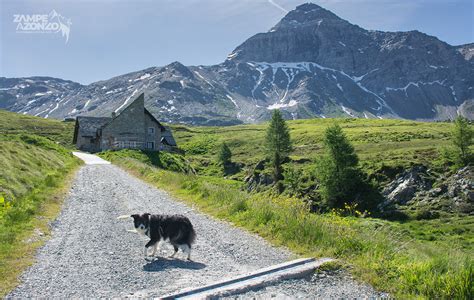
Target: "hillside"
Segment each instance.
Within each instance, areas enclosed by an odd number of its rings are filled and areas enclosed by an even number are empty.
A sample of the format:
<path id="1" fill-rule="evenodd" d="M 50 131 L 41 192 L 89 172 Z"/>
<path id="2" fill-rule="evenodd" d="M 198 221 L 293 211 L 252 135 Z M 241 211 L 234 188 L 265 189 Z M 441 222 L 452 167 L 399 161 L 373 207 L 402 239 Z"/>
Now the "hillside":
<path id="1" fill-rule="evenodd" d="M 424 209 L 453 213 L 474 213 L 473 195 L 468 192 L 472 187 L 472 168 L 454 173 L 448 166 L 447 158 L 443 154 L 452 146 L 451 135 L 453 124 L 445 122 L 429 123 L 398 120 L 330 119 L 290 120 L 289 125 L 293 146 L 289 161 L 284 166 L 285 170 L 297 173 L 299 184 L 298 196 L 311 202 L 315 201 L 313 193 L 315 178 L 315 163 L 323 148 L 322 140 L 325 129 L 335 123 L 339 124 L 347 135 L 349 140 L 354 146 L 360 161 L 360 168 L 377 187 L 381 194 L 378 198 L 389 199 L 387 203 L 402 201 L 397 210 L 412 215 L 419 213 Z M 266 123 L 257 125 L 245 125 L 225 127 L 198 127 L 174 126 L 174 133 L 179 144 L 186 154 L 186 159 L 197 174 L 230 178 L 242 183 L 250 190 L 265 188 L 271 181 L 271 169 L 266 167 L 264 143 Z M 221 143 L 226 143 L 232 151 L 233 165 L 224 171 L 216 159 Z M 461 194 L 449 194 L 438 192 L 437 196 L 432 196 L 436 192 L 432 190 L 440 186 L 452 190 L 459 190 Z M 408 179 L 415 190 L 405 195 L 403 181 Z M 387 196 L 398 187 L 399 192 Z"/>
<path id="2" fill-rule="evenodd" d="M 74 128 L 74 122 L 62 122 L 55 120 L 50 120 L 43 118 L 17 114 L 0 109 L 0 134 L 3 138 L 7 138 L 22 134 L 30 134 L 45 137 L 53 141 L 58 143 L 67 148 L 72 148 L 72 140 Z"/>
<path id="3" fill-rule="evenodd" d="M 145 91 L 147 108 L 162 120 L 173 123 L 208 125 L 232 125 L 244 123 L 256 123 L 268 119 L 273 109 L 280 108 L 288 119 L 299 119 L 332 117 L 383 118 L 397 118 L 419 120 L 440 120 L 453 119 L 458 113 L 473 119 L 474 81 L 474 62 L 472 54 L 472 44 L 453 46 L 419 31 L 389 32 L 366 30 L 343 19 L 317 5 L 309 3 L 298 6 L 267 32 L 257 33 L 235 48 L 225 62 L 210 66 L 185 66 L 178 62 L 121 75 L 84 86 L 70 81 L 46 77 L 16 78 L 0 78 L 0 108 L 43 117 L 62 119 L 80 115 L 109 116 L 111 112 L 120 110 L 136 95 Z"/>
<path id="4" fill-rule="evenodd" d="M 431 166 L 436 162 L 437 150 L 450 144 L 448 136 L 453 124 L 443 122 L 431 123 L 396 120 L 333 119 L 312 119 L 288 121 L 294 146 L 291 157 L 295 164 L 303 166 L 311 163 L 322 148 L 322 136 L 326 127 L 336 122 L 342 127 L 355 146 L 357 152 L 365 169 L 371 173 L 380 171 L 382 167 L 405 168 L 415 164 L 423 164 Z M 187 156 L 196 170 L 206 169 L 215 162 L 218 146 L 221 142 L 226 142 L 232 150 L 234 161 L 243 165 L 240 172 L 235 175 L 239 180 L 245 177 L 245 169 L 253 166 L 264 158 L 264 137 L 267 123 L 255 125 L 244 125 L 225 127 L 190 127 L 179 125 L 172 126 L 177 143 L 187 152 Z"/>
<path id="5" fill-rule="evenodd" d="M 61 195 L 69 177 L 79 164 L 66 147 L 71 147 L 72 128 L 71 124 L 36 117 L 26 116 L 0 110 L 0 257 L 0 296 L 4 295 L 7 291 L 17 283 L 17 276 L 31 263 L 36 248 L 42 244 L 49 231 L 48 222 L 55 217 L 60 209 L 61 201 Z"/>

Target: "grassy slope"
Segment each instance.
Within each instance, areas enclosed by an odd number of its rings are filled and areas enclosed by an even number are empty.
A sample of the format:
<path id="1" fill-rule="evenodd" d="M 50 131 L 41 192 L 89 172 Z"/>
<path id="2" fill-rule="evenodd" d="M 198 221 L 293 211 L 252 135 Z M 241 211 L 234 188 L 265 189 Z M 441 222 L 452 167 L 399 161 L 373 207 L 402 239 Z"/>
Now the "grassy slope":
<path id="1" fill-rule="evenodd" d="M 54 141 L 67 148 L 73 148 L 72 141 L 74 129 L 74 122 L 62 122 L 55 120 L 47 119 L 26 115 L 22 115 L 2 110 L 0 110 L 0 135 L 30 134 L 28 133 L 48 138 L 53 141 Z"/>
<path id="2" fill-rule="evenodd" d="M 369 173 L 380 170 L 383 165 L 391 167 L 398 166 L 405 167 L 415 163 L 422 163 L 431 166 L 439 148 L 449 145 L 449 133 L 453 124 L 445 123 L 428 123 L 398 120 L 337 119 L 337 121 L 354 145 L 359 156 L 363 167 Z M 173 126 L 174 134 L 179 145 L 186 150 L 197 150 L 209 146 L 198 154 L 187 154 L 187 157 L 198 171 L 211 174 L 217 170 L 209 167 L 215 160 L 219 143 L 226 142 L 232 150 L 234 161 L 248 166 L 252 166 L 264 157 L 264 139 L 266 124 L 246 125 L 227 127 L 199 127 Z M 309 120 L 298 120 L 289 122 L 294 149 L 291 157 L 295 160 L 303 158 L 312 160 L 322 149 L 321 141 L 325 128 L 334 122 L 334 119 L 311 119 Z M 241 179 L 245 174 L 245 169 L 235 177 Z"/>
<path id="3" fill-rule="evenodd" d="M 434 220 L 413 221 L 402 223 L 371 219 L 343 218 L 332 214 L 320 215 L 307 213 L 298 200 L 281 197 L 276 198 L 268 194 L 249 194 L 241 191 L 241 180 L 257 162 L 263 158 L 263 141 L 266 124 L 225 127 L 188 127 L 179 125 L 173 127 L 178 144 L 187 150 L 186 159 L 190 161 L 200 176 L 185 175 L 151 168 L 152 162 L 149 157 L 138 152 L 110 152 L 102 155 L 161 188 L 167 189 L 180 198 L 191 203 L 196 203 L 203 210 L 260 234 L 275 243 L 285 245 L 297 252 L 306 255 L 338 257 L 352 266 L 355 276 L 380 288 L 403 297 L 410 296 L 470 298 L 472 294 L 474 243 L 474 216 L 449 216 Z M 396 120 L 347 120 L 338 120 L 355 146 L 363 167 L 368 173 L 376 173 L 387 167 L 395 169 L 421 163 L 435 167 L 439 149 L 449 145 L 448 135 L 452 125 L 447 123 L 425 123 Z M 309 168 L 313 159 L 321 149 L 321 139 L 324 129 L 335 120 L 295 120 L 289 123 L 295 148 L 291 158 L 302 168 Z M 218 146 L 224 140 L 232 149 L 234 161 L 244 165 L 243 169 L 230 180 L 222 179 L 220 169 L 215 163 Z"/>
<path id="4" fill-rule="evenodd" d="M 65 123 L 0 111 L 0 198 L 5 200 L 0 205 L 0 297 L 4 295 L 17 284 L 17 277 L 26 267 L 32 263 L 35 249 L 42 244 L 49 231 L 48 222 L 54 218 L 60 209 L 62 199 L 73 170 L 80 164 L 63 145 L 70 143 L 72 126 Z"/>

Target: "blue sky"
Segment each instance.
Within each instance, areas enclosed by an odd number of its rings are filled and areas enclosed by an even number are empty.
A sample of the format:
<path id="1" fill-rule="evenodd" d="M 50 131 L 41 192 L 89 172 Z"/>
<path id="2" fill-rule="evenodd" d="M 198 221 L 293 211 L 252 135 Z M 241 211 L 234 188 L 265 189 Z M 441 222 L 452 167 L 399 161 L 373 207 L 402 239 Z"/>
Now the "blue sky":
<path id="1" fill-rule="evenodd" d="M 44 1 L 40 0 L 0 0 L 0 77 L 49 76 L 72 80 L 85 84 L 153 66 L 162 66 L 178 60 L 186 65 L 208 65 L 222 62 L 235 47 L 256 33 L 267 31 L 283 17 L 287 11 L 306 1 L 286 0 L 105 0 L 98 1 L 82 0 Z M 454 45 L 474 42 L 474 0 L 316 0 L 312 1 L 332 11 L 341 17 L 364 28 L 391 31 L 419 30 Z M 59 33 L 32 34 L 17 33 L 13 14 L 47 14 L 53 10 L 72 21 L 68 43 Z"/>

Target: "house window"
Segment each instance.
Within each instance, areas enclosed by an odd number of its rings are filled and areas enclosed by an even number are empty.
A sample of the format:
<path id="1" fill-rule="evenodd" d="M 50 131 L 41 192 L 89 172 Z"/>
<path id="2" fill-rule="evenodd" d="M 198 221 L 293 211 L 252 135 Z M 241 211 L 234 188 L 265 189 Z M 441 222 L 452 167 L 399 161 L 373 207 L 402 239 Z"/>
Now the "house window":
<path id="1" fill-rule="evenodd" d="M 123 141 L 118 141 L 114 142 L 113 147 L 117 149 L 136 149 L 142 147 L 143 143 L 142 143 L 135 141 L 121 140 Z"/>
<path id="2" fill-rule="evenodd" d="M 147 142 L 147 149 L 154 149 L 154 142 Z"/>
<path id="3" fill-rule="evenodd" d="M 148 130 L 148 134 L 154 134 L 155 132 L 155 128 L 153 127 L 149 127 Z"/>

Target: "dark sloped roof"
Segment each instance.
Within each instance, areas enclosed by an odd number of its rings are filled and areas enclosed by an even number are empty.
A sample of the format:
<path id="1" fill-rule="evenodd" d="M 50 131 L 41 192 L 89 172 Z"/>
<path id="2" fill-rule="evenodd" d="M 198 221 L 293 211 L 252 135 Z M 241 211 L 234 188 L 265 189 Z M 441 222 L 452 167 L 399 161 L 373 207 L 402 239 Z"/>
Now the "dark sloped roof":
<path id="1" fill-rule="evenodd" d="M 95 137 L 98 129 L 99 129 L 110 121 L 112 119 L 109 117 L 95 117 L 78 116 L 77 121 L 79 125 L 79 135 L 82 136 L 91 136 Z"/>
<path id="2" fill-rule="evenodd" d="M 169 136 L 168 138 L 166 137 L 162 137 L 160 142 L 165 145 L 174 146 L 176 146 L 171 144 L 172 142 L 167 140 L 169 140 Z"/>
<path id="3" fill-rule="evenodd" d="M 173 146 L 177 146 L 176 142 L 171 132 L 171 130 L 169 127 L 165 126 L 164 125 L 165 131 L 162 132 L 162 137 L 161 142 L 168 145 Z"/>

